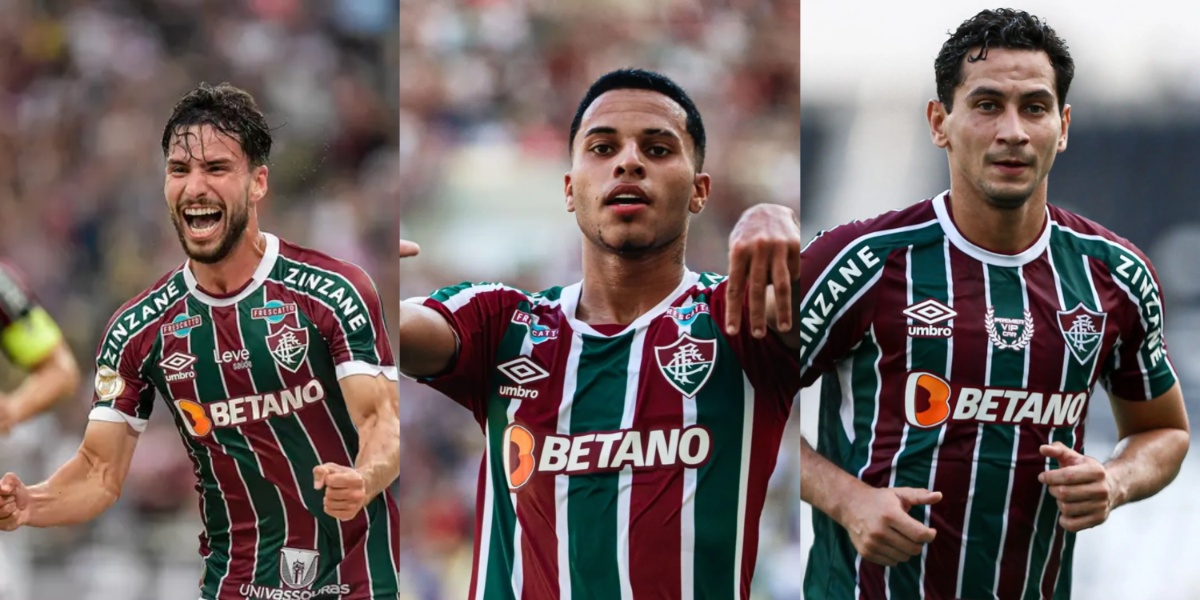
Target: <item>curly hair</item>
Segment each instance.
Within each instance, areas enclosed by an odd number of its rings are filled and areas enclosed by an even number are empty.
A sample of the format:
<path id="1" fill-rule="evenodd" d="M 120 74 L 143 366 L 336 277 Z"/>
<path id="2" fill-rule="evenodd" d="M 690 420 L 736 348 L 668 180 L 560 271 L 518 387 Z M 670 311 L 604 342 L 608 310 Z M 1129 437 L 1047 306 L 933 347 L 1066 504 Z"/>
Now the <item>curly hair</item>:
<path id="1" fill-rule="evenodd" d="M 951 111 L 955 89 L 963 82 L 964 57 L 967 63 L 986 59 L 990 48 L 1038 50 L 1046 53 L 1054 70 L 1057 101 L 1060 114 L 1064 108 L 1068 90 L 1074 74 L 1074 64 L 1065 42 L 1041 19 L 1026 12 L 1012 9 L 982 10 L 961 24 L 941 48 L 934 65 L 938 99 L 945 107 L 947 112 Z M 979 50 L 971 56 L 972 49 Z"/>
<path id="2" fill-rule="evenodd" d="M 263 115 L 251 94 L 226 82 L 213 86 L 202 82 L 199 86 L 182 97 L 175 105 L 162 134 L 162 148 L 164 157 L 168 155 L 171 138 L 185 133 L 187 128 L 194 125 L 209 125 L 219 132 L 238 140 L 244 153 L 252 166 L 262 166 L 268 161 L 272 145 L 271 132 Z"/>

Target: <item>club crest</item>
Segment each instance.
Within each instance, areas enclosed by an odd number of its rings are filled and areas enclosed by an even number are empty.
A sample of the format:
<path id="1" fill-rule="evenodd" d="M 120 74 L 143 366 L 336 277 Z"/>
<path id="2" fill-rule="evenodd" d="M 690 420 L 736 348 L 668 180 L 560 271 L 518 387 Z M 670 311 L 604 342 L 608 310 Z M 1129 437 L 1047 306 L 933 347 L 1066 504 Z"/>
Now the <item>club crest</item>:
<path id="1" fill-rule="evenodd" d="M 717 340 L 700 340 L 684 334 L 670 345 L 654 347 L 657 363 L 664 376 L 671 385 L 687 397 L 693 397 L 705 384 L 711 375 L 715 362 L 717 347 Z"/>
<path id="2" fill-rule="evenodd" d="M 1107 313 L 1091 311 L 1081 303 L 1069 311 L 1057 311 L 1058 324 L 1066 342 L 1067 347 L 1075 358 L 1081 364 L 1087 364 L 1095 355 L 1100 348 L 1107 317 Z"/>
<path id="3" fill-rule="evenodd" d="M 318 572 L 319 555 L 316 551 L 296 549 L 284 547 L 280 551 L 280 573 L 281 583 L 291 589 L 305 589 L 310 587 L 315 580 Z"/>
<path id="4" fill-rule="evenodd" d="M 288 326 L 284 327 L 265 338 L 268 348 L 277 364 L 295 373 L 304 361 L 307 354 L 309 338 L 307 329 L 299 329 Z"/>

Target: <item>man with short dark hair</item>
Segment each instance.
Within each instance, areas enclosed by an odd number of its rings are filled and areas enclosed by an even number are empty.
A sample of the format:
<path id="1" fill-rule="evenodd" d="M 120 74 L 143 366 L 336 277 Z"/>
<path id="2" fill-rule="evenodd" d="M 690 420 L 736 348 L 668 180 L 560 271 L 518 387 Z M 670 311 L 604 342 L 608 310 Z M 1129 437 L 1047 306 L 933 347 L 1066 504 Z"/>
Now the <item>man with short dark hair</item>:
<path id="1" fill-rule="evenodd" d="M 690 272 L 684 261 L 689 220 L 709 202 L 710 176 L 701 171 L 706 139 L 700 114 L 686 93 L 665 75 L 641 70 L 619 70 L 600 77 L 584 95 L 570 129 L 571 170 L 563 181 L 566 209 L 574 214 L 583 238 L 583 282 L 532 293 L 497 284 L 465 284 L 436 291 L 430 298 L 401 303 L 399 356 L 401 371 L 439 390 L 473 412 L 487 440 L 478 487 L 475 556 L 471 598 L 624 598 L 748 598 L 757 550 L 759 517 L 798 380 L 794 353 L 800 342 L 790 325 L 793 281 L 798 277 L 800 234 L 794 211 L 775 204 L 748 209 L 731 235 L 731 277 Z M 401 244 L 401 255 L 415 255 L 415 245 Z"/>
<path id="2" fill-rule="evenodd" d="M 818 450 L 802 443 L 801 497 L 813 505 L 814 542 L 806 574 L 805 595 L 812 600 L 872 598 L 1069 598 L 1075 532 L 1102 524 L 1116 507 L 1154 495 L 1175 478 L 1188 447 L 1189 428 L 1179 383 L 1166 352 L 1161 291 L 1151 263 L 1135 246 L 1092 221 L 1047 204 L 1048 175 L 1057 153 L 1066 150 L 1071 111 L 1065 101 L 1075 67 L 1064 43 L 1045 22 L 1020 10 L 981 11 L 954 31 L 935 61 L 938 99 L 929 101 L 927 113 L 932 141 L 948 154 L 951 190 L 913 206 L 823 232 L 804 248 L 799 314 L 802 385 L 823 379 Z M 1122 441 L 1104 464 L 1083 454 L 1083 430 L 1089 397 L 1097 381 L 1107 388 Z"/>
<path id="3" fill-rule="evenodd" d="M 200 549 L 205 563 L 199 591 L 203 600 L 279 597 L 350 600 L 395 598 L 398 593 L 399 513 L 387 487 L 398 476 L 399 452 L 397 374 L 377 293 L 369 277 L 358 267 L 259 231 L 257 208 L 268 192 L 268 162 L 272 141 L 265 119 L 249 93 L 229 85 L 201 85 L 178 102 L 163 132 L 162 148 L 166 164 L 164 191 L 170 216 L 188 259 L 115 313 L 99 342 L 93 407 L 80 451 L 45 482 L 27 488 L 12 472 L 0 479 L 0 530 L 77 524 L 97 517 L 118 498 L 139 434 L 146 427 L 156 392 L 164 398 L 195 467 L 204 528 Z"/>

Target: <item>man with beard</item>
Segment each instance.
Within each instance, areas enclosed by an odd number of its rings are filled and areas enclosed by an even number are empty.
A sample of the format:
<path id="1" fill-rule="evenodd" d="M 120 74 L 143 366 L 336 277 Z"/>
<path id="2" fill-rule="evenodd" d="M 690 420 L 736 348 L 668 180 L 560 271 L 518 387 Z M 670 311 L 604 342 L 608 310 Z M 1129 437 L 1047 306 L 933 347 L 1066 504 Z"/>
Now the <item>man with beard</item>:
<path id="1" fill-rule="evenodd" d="M 399 475 L 397 374 L 376 290 L 362 269 L 260 231 L 256 209 L 268 191 L 268 160 L 272 139 L 264 117 L 249 94 L 228 84 L 199 86 L 177 103 L 161 137 L 166 166 L 164 193 L 171 218 L 188 259 L 115 313 L 99 342 L 93 407 L 80 451 L 45 482 L 27 487 L 11 472 L 0 479 L 0 529 L 70 525 L 96 518 L 118 498 L 138 436 L 145 429 L 156 392 L 163 397 L 194 464 L 203 519 L 201 599 L 212 600 L 252 597 L 367 599 L 395 598 L 398 591 L 398 511 L 386 487 Z"/>
<path id="2" fill-rule="evenodd" d="M 1065 102 L 1075 66 L 1064 42 L 1045 22 L 1020 10 L 985 10 L 965 22 L 945 42 L 934 64 L 938 96 L 926 106 L 932 141 L 946 152 L 950 169 L 950 191 L 903 209 L 820 233 L 803 251 L 800 360 L 803 385 L 823 379 L 817 450 L 801 444 L 801 494 L 813 507 L 814 543 L 805 580 L 805 596 L 813 600 L 864 598 L 1070 598 L 1075 533 L 1104 523 L 1115 508 L 1156 494 L 1175 478 L 1188 447 L 1189 427 L 1180 386 L 1165 347 L 1162 295 L 1151 263 L 1135 246 L 1100 225 L 1048 203 L 1048 176 L 1057 154 L 1066 149 L 1072 109 Z M 1085 455 L 1083 442 L 1088 403 L 1096 383 L 1106 386 L 1121 440 L 1105 463 Z"/>

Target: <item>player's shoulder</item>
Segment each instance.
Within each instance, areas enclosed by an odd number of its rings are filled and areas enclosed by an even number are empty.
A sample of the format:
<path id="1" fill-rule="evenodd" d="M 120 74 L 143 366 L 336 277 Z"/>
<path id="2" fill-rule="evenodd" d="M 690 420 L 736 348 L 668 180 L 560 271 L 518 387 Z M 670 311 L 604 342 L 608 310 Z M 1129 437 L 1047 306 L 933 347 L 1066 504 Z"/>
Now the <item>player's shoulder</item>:
<path id="1" fill-rule="evenodd" d="M 928 232 L 931 238 L 939 238 L 943 235 L 934 206 L 935 199 L 926 199 L 908 206 L 891 210 L 865 219 L 854 220 L 817 233 L 805 246 L 803 252 L 807 254 L 835 248 L 840 249 L 870 240 L 871 245 L 877 248 L 906 245 L 913 242 L 913 234 L 917 232 Z"/>
<path id="2" fill-rule="evenodd" d="M 1061 241 L 1063 245 L 1102 261 L 1115 268 L 1127 261 L 1141 262 L 1150 267 L 1150 260 L 1142 250 L 1132 242 L 1099 223 L 1081 215 L 1060 207 L 1049 205 L 1048 209 L 1053 229 L 1052 238 Z"/>
<path id="3" fill-rule="evenodd" d="M 526 303 L 531 306 L 558 305 L 563 290 L 562 286 L 551 287 L 537 292 L 533 292 L 501 282 L 483 281 L 477 282 L 465 281 L 460 283 L 441 288 L 430 294 L 429 299 L 445 305 L 452 310 L 473 302 L 483 302 L 503 304 L 517 304 Z"/>
<path id="4" fill-rule="evenodd" d="M 141 336 L 143 332 L 154 331 L 161 325 L 165 325 L 167 319 L 181 313 L 178 307 L 190 294 L 184 274 L 187 263 L 183 263 L 159 277 L 156 281 L 120 305 L 112 314 L 105 328 L 99 344 L 102 351 L 127 347 L 129 341 Z M 179 328 L 186 328 L 188 323 L 180 323 Z"/>
<path id="5" fill-rule="evenodd" d="M 323 273 L 340 275 L 356 286 L 369 285 L 373 286 L 370 276 L 362 267 L 352 262 L 335 257 L 327 253 L 292 242 L 277 236 L 280 259 L 276 266 L 284 271 L 283 277 L 294 277 L 298 274 L 291 271 L 311 270 Z"/>

